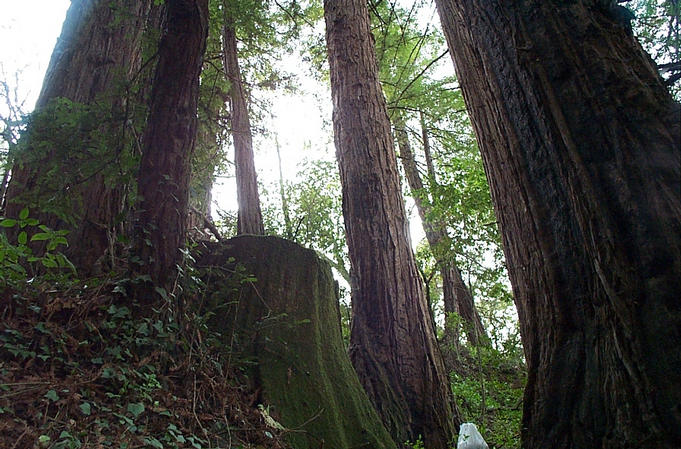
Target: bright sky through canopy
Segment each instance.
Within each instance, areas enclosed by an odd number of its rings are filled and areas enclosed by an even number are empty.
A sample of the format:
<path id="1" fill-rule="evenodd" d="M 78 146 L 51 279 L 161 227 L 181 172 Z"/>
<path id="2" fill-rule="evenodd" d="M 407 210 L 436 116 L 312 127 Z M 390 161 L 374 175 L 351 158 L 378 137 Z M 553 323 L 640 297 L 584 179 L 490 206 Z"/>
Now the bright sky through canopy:
<path id="1" fill-rule="evenodd" d="M 41 87 L 43 78 L 52 52 L 60 32 L 70 1 L 66 0 L 0 0 L 0 80 L 7 81 L 18 88 L 18 97 L 20 101 L 25 101 L 24 112 L 30 112 L 33 108 Z"/>

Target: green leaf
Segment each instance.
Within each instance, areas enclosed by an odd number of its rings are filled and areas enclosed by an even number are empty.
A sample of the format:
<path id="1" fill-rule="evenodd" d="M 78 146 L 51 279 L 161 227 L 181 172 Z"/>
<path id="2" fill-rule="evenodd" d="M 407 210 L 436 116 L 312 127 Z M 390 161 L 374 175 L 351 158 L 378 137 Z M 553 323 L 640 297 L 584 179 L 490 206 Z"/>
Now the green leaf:
<path id="1" fill-rule="evenodd" d="M 147 336 L 149 335 L 149 328 L 147 324 L 147 323 L 142 322 L 137 328 L 136 332 L 144 335 Z"/>
<path id="2" fill-rule="evenodd" d="M 4 220 L 0 221 L 0 227 L 10 228 L 16 226 L 17 222 L 17 220 L 13 219 L 2 219 Z"/>
<path id="3" fill-rule="evenodd" d="M 144 412 L 145 408 L 143 403 L 129 403 L 126 410 L 132 414 L 134 418 L 136 418 L 141 414 Z"/>
<path id="4" fill-rule="evenodd" d="M 163 445 L 160 441 L 155 438 L 151 437 L 147 437 L 144 439 L 144 443 L 156 448 L 163 449 Z"/>
<path id="5" fill-rule="evenodd" d="M 60 245 L 58 244 L 62 244 L 68 246 L 68 242 L 66 238 L 62 237 L 56 237 L 54 240 L 55 244 Z"/>
<path id="6" fill-rule="evenodd" d="M 26 231 L 22 231 L 21 234 L 20 232 L 17 239 L 19 244 L 25 245 L 26 244 L 28 240 Z"/>
<path id="7" fill-rule="evenodd" d="M 60 399 L 56 391 L 52 389 L 53 390 L 49 390 L 44 396 L 46 398 L 54 402 L 58 401 Z"/>
<path id="8" fill-rule="evenodd" d="M 26 207 L 22 209 L 19 214 L 19 218 L 22 220 L 26 220 L 28 218 L 29 214 L 29 209 Z"/>
<path id="9" fill-rule="evenodd" d="M 57 268 L 58 266 L 57 262 L 53 259 L 47 258 L 48 257 L 41 259 L 41 263 L 44 264 L 42 265 L 48 268 Z"/>
<path id="10" fill-rule="evenodd" d="M 71 261 L 64 255 L 62 253 L 58 253 L 57 256 L 57 260 L 58 262 L 60 267 L 65 268 L 70 268 L 74 275 L 75 275 L 77 271 L 75 267 Z"/>
<path id="11" fill-rule="evenodd" d="M 50 235 L 46 233 L 36 233 L 31 237 L 31 241 L 44 241 L 49 239 L 50 237 Z"/>
<path id="12" fill-rule="evenodd" d="M 51 335 L 51 332 L 45 326 L 44 322 L 39 322 L 34 326 L 34 330 L 35 329 L 41 332 L 41 333 Z"/>
<path id="13" fill-rule="evenodd" d="M 47 447 L 50 443 L 51 438 L 47 435 L 40 435 L 38 438 L 38 443 L 39 447 Z"/>
<path id="14" fill-rule="evenodd" d="M 91 407 L 90 403 L 86 402 L 85 402 L 81 404 L 80 404 L 79 408 L 83 414 L 89 416 L 91 413 Z"/>
<path id="15" fill-rule="evenodd" d="M 168 295 L 165 289 L 160 287 L 155 287 L 155 291 L 165 300 L 167 301 L 169 299 L 168 296 Z"/>
<path id="16" fill-rule="evenodd" d="M 197 449 L 202 449 L 202 448 L 201 444 L 197 441 L 197 438 L 191 437 L 186 438 L 189 440 L 192 446 L 193 447 Z"/>

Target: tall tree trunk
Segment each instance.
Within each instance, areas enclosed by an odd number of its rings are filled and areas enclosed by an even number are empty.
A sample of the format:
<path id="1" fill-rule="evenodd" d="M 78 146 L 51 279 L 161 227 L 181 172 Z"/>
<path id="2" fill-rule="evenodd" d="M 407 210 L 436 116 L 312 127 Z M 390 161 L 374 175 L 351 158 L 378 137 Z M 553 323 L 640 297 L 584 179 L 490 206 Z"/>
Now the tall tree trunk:
<path id="1" fill-rule="evenodd" d="M 114 119 L 101 125 L 100 132 L 118 135 L 119 142 L 131 138 L 127 129 L 130 116 L 124 111 L 134 109 L 135 98 L 127 98 L 121 87 L 131 82 L 138 73 L 142 64 L 143 36 L 147 28 L 159 26 L 160 8 L 153 6 L 152 0 L 74 0 L 69 8 L 60 37 L 51 58 L 36 107 L 37 114 L 54 99 L 63 98 L 85 105 L 110 103 Z M 37 213 L 46 206 L 43 202 L 28 199 L 45 196 L 40 191 L 45 189 L 45 177 L 54 176 L 47 172 L 57 163 L 64 166 L 56 172 L 75 171 L 81 173 L 79 167 L 72 167 L 73 162 L 70 158 L 57 160 L 52 149 L 37 162 L 34 154 L 25 154 L 29 159 L 19 156 L 12 170 L 12 178 L 7 194 L 6 216 L 16 216 L 26 204 L 32 207 L 31 215 L 53 229 L 70 229 L 67 255 L 83 274 L 90 274 L 96 266 L 95 262 L 105 253 L 115 232 L 116 223 L 125 207 L 125 187 L 106 179 L 101 171 L 116 162 L 118 148 L 110 148 L 111 156 L 103 160 L 88 160 L 84 162 L 92 165 L 84 179 L 79 179 L 64 192 L 45 192 L 49 201 L 62 197 L 76 206 L 72 213 L 74 221 L 65 221 L 50 213 Z M 29 152 L 35 152 L 30 143 L 52 137 L 36 135 L 30 137 Z"/>
<path id="2" fill-rule="evenodd" d="M 214 124 L 218 122 L 220 117 L 220 103 L 206 99 L 201 99 L 201 89 L 199 95 L 199 112 L 194 153 L 191 163 L 191 177 L 189 187 L 189 197 L 187 223 L 189 237 L 195 240 L 201 240 L 208 239 L 210 235 L 205 232 L 207 228 L 213 228 L 211 213 L 212 191 L 214 183 L 216 167 L 218 163 L 220 151 L 218 137 L 219 132 Z M 200 152 L 201 156 L 197 157 Z"/>
<path id="3" fill-rule="evenodd" d="M 207 239 L 211 236 L 205 232 L 207 228 L 212 228 L 211 206 L 212 200 L 212 190 L 214 182 L 214 173 L 215 167 L 203 167 L 206 172 L 200 174 L 199 179 L 195 178 L 195 166 L 191 167 L 192 175 L 190 183 L 189 193 L 187 223 L 187 229 L 189 233 L 189 237 L 195 240 L 202 240 Z M 214 140 L 214 136 L 197 136 L 197 140 L 206 138 Z"/>
<path id="4" fill-rule="evenodd" d="M 186 232 L 190 160 L 196 137 L 199 78 L 208 30 L 208 0 L 167 0 L 166 30 L 160 42 L 158 63 L 153 86 L 150 115 L 143 139 L 144 145 L 137 190 L 142 199 L 139 205 L 138 254 L 142 261 L 141 272 L 150 275 L 155 284 L 167 287 L 180 257 L 179 249 L 183 246 Z"/>
<path id="5" fill-rule="evenodd" d="M 324 5 L 334 111 L 333 116 L 335 142 L 341 177 L 344 213 L 351 266 L 353 317 L 351 328 L 350 357 L 364 387 L 395 439 L 400 442 L 415 441 L 421 434 L 428 448 L 445 449 L 450 442 L 458 419 L 452 408 L 449 385 L 411 248 L 387 109 L 377 74 L 377 67 L 366 2 L 362 0 L 326 0 Z"/>
<path id="6" fill-rule="evenodd" d="M 234 143 L 238 209 L 237 234 L 253 234 L 260 235 L 264 234 L 264 230 L 259 198 L 253 151 L 251 128 L 248 111 L 238 59 L 237 42 L 233 21 L 226 16 L 223 31 L 224 65 L 230 85 L 230 93 L 232 134 Z"/>
<path id="7" fill-rule="evenodd" d="M 423 197 L 424 187 L 411 147 L 403 119 L 399 117 L 394 120 L 396 138 L 404 171 L 421 219 L 429 246 L 439 268 L 442 277 L 444 310 L 446 314 L 456 313 L 461 317 L 466 335 L 470 343 L 474 345 L 489 344 L 490 342 L 476 308 L 472 294 L 464 282 L 455 261 L 445 254 L 450 250 L 450 239 L 445 226 L 431 219 L 432 208 L 427 199 Z M 453 335 L 451 327 L 445 327 L 446 343 L 453 344 L 457 341 Z"/>
<path id="8" fill-rule="evenodd" d="M 275 143 L 277 154 L 278 165 L 279 171 L 279 178 L 280 194 L 284 218 L 285 230 L 285 239 L 293 239 L 293 230 L 288 203 L 288 199 L 286 195 L 282 167 L 282 162 L 279 143 L 278 138 L 275 139 Z"/>
<path id="9" fill-rule="evenodd" d="M 423 111 L 419 111 L 419 116 L 421 129 L 421 133 L 423 148 L 426 161 L 428 175 L 433 183 L 437 183 L 437 178 L 432 157 L 430 142 L 430 139 L 426 122 L 425 115 Z"/>
<path id="10" fill-rule="evenodd" d="M 611 10 L 594 2 L 437 0 L 440 16 L 477 135 L 502 232 L 507 262 L 518 310 L 529 373 L 523 416 L 523 448 L 681 448 L 681 239 L 681 123 L 678 104 L 674 103 L 649 58 Z"/>

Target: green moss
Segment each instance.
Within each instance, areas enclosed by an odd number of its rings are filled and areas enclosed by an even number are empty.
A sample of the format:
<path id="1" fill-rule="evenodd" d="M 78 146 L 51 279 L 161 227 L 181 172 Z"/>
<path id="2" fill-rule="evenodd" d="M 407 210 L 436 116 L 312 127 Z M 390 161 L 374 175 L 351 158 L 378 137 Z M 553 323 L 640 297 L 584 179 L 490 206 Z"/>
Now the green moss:
<path id="1" fill-rule="evenodd" d="M 243 359 L 255 359 L 255 365 L 248 370 L 256 388 L 262 388 L 258 401 L 266 406 L 270 415 L 290 431 L 285 434 L 295 449 L 319 448 L 350 449 L 368 448 L 385 449 L 396 447 L 367 398 L 352 367 L 342 343 L 339 308 L 330 267 L 318 259 L 315 253 L 296 244 L 274 237 L 240 236 L 225 243 L 208 246 L 198 260 L 200 266 L 220 267 L 212 273 L 235 270 L 235 259 L 258 281 L 245 283 L 239 288 L 219 288 L 221 275 L 209 277 L 209 291 L 215 291 L 211 303 L 217 314 L 211 322 L 231 347 L 237 341 Z"/>

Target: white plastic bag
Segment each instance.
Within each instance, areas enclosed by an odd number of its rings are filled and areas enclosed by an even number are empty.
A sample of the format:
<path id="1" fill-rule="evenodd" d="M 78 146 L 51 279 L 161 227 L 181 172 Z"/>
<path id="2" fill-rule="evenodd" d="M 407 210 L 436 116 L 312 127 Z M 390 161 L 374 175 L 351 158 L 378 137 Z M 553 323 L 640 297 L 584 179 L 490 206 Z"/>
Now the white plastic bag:
<path id="1" fill-rule="evenodd" d="M 463 423 L 461 425 L 457 445 L 457 449 L 490 449 L 478 430 L 475 424 L 471 423 Z"/>

